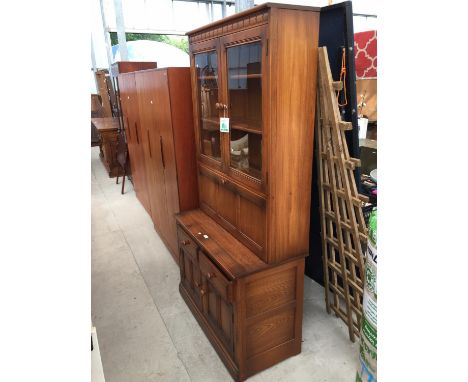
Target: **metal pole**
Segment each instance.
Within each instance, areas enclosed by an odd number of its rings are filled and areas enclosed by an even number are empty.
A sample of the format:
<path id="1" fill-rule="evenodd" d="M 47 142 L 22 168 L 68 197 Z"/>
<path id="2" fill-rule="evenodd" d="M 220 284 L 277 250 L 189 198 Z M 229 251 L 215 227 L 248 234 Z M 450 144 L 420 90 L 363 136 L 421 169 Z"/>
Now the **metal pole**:
<path id="1" fill-rule="evenodd" d="M 235 5 L 235 9 L 236 13 L 237 13 L 252 7 L 254 6 L 254 0 L 236 0 Z"/>
<path id="2" fill-rule="evenodd" d="M 226 16 L 226 0 L 223 0 L 222 7 L 222 18 L 225 18 Z"/>
<path id="3" fill-rule="evenodd" d="M 121 61 L 128 61 L 128 55 L 126 42 L 125 29 L 124 18 L 123 14 L 122 1 L 120 0 L 114 0 L 114 4 L 116 20 L 116 26 L 120 53 Z"/>
<path id="4" fill-rule="evenodd" d="M 108 59 L 108 63 L 110 69 L 111 66 L 113 61 L 112 58 L 112 47 L 108 30 L 108 27 L 106 22 L 104 8 L 103 4 L 103 0 L 99 0 L 100 2 L 100 6 L 102 21 L 104 35 L 106 46 L 106 51 Z"/>
<path id="5" fill-rule="evenodd" d="M 97 91 L 98 89 L 98 85 L 95 73 L 96 73 L 97 70 L 96 65 L 95 54 L 94 50 L 94 46 L 92 36 L 91 37 L 91 53 L 92 69 L 94 73 L 94 78 L 96 89 Z"/>

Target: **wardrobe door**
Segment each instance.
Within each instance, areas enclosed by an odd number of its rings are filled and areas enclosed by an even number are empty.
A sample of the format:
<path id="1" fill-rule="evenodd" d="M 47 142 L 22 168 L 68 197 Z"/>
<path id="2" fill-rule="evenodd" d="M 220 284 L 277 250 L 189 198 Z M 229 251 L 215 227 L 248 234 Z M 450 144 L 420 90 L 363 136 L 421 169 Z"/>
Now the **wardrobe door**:
<path id="1" fill-rule="evenodd" d="M 167 218 L 164 222 L 162 232 L 166 237 L 166 241 L 169 246 L 172 253 L 177 253 L 177 239 L 175 214 L 179 212 L 179 195 L 177 179 L 177 172 L 175 158 L 170 100 L 168 84 L 168 70 L 154 71 L 154 78 L 152 84 L 153 95 L 157 101 L 156 107 L 154 108 L 155 118 L 155 122 L 158 127 L 158 132 L 154 136 L 161 159 L 160 163 L 160 167 L 164 176 L 164 182 L 162 185 L 162 193 L 166 196 L 163 202 L 166 207 Z M 178 106 L 172 105 L 173 108 Z"/>
<path id="2" fill-rule="evenodd" d="M 129 76 L 129 105 L 128 103 L 129 116 L 128 120 L 129 124 L 129 129 L 132 135 L 134 144 L 134 166 L 135 170 L 134 179 L 134 187 L 136 195 L 146 210 L 150 213 L 151 212 L 148 194 L 148 190 L 146 178 L 145 159 L 143 151 L 141 125 L 140 119 L 138 95 L 135 81 L 135 77 L 133 74 Z"/>
<path id="3" fill-rule="evenodd" d="M 159 127 L 157 124 L 155 111 L 158 101 L 154 93 L 155 72 L 141 72 L 136 74 L 136 84 L 138 92 L 139 108 L 141 128 L 141 132 L 145 137 L 142 142 L 144 143 L 142 146 L 146 164 L 145 168 L 148 187 L 149 199 L 151 210 L 151 215 L 155 228 L 164 236 L 164 226 L 167 221 L 164 184 L 164 175 L 162 165 L 162 160 L 159 141 Z"/>
<path id="4" fill-rule="evenodd" d="M 135 172 L 134 155 L 134 145 L 130 129 L 129 130 L 130 123 L 129 125 L 128 114 L 129 87 L 128 83 L 129 83 L 128 75 L 120 75 L 119 78 L 119 90 L 121 107 L 122 115 L 123 125 L 125 132 L 126 140 L 129 153 L 130 160 L 130 164 L 132 176 Z"/>

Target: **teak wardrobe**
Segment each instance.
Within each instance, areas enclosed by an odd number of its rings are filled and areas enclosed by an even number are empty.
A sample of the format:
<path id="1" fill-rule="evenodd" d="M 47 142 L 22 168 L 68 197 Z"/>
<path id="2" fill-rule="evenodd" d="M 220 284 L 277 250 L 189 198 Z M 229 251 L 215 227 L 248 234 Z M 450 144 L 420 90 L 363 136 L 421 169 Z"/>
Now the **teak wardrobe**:
<path id="1" fill-rule="evenodd" d="M 200 208 L 181 213 L 177 216 L 181 294 L 233 377 L 240 381 L 301 351 L 304 268 L 304 258 L 308 254 L 309 223 L 316 88 L 318 36 L 320 9 L 280 4 L 263 4 L 188 33 L 190 46 L 191 74 Z M 220 130 L 221 117 L 230 119 Z"/>
<path id="2" fill-rule="evenodd" d="M 197 185 L 190 81 L 189 68 L 162 68 L 119 74 L 119 86 L 124 125 L 132 168 L 134 189 L 138 198 L 152 218 L 155 228 L 177 262 L 178 257 L 175 213 L 198 207 L 198 189 Z"/>

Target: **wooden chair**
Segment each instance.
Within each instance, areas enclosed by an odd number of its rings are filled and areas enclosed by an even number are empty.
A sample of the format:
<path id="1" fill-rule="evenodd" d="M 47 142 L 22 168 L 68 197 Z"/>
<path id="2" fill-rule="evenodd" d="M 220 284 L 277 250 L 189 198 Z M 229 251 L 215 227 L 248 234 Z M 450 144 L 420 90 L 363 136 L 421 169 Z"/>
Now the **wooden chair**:
<path id="1" fill-rule="evenodd" d="M 91 94 L 91 118 L 96 118 L 103 117 L 104 108 L 102 106 L 101 101 L 101 97 L 96 94 Z M 102 153 L 101 142 L 101 137 L 98 131 L 95 126 L 91 122 L 91 147 L 99 146 Z"/>
<path id="2" fill-rule="evenodd" d="M 118 134 L 117 153 L 117 161 L 123 170 L 123 178 L 122 185 L 121 194 L 125 194 L 124 193 L 125 178 L 129 172 L 129 160 L 128 149 L 123 131 L 124 130 L 119 130 Z M 119 175 L 117 175 L 116 184 L 120 183 L 119 182 Z"/>

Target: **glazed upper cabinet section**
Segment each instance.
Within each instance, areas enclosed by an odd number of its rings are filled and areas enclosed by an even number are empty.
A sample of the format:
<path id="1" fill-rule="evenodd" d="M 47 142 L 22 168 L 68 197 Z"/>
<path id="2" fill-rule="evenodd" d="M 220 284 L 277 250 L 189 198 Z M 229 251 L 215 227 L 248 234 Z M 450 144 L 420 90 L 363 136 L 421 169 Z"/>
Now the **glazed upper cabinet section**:
<path id="1" fill-rule="evenodd" d="M 261 183 L 264 178 L 262 170 L 263 156 L 263 110 L 262 103 L 265 81 L 263 80 L 265 68 L 266 40 L 263 26 L 250 30 L 232 34 L 221 38 L 221 45 L 226 78 L 224 92 L 224 98 L 227 104 L 227 113 L 230 119 L 230 126 L 227 162 L 230 175 L 241 181 L 247 182 L 254 186 Z"/>
<path id="2" fill-rule="evenodd" d="M 262 26 L 192 45 L 192 59 L 195 79 L 194 94 L 196 105 L 200 160 L 213 168 L 222 171 L 241 182 L 258 190 L 264 190 L 264 175 L 263 166 L 265 153 L 263 146 L 263 95 L 265 86 L 264 75 L 264 66 L 266 50 L 265 27 Z M 229 117 L 229 131 L 220 132 L 220 117 Z"/>
<path id="3" fill-rule="evenodd" d="M 203 53 L 196 54 L 194 59 L 196 72 L 197 84 L 197 99 L 199 107 L 200 146 L 201 144 L 200 152 L 207 157 L 212 158 L 220 162 L 221 160 L 221 147 L 218 112 L 219 100 L 218 56 L 216 50 L 211 50 Z"/>

